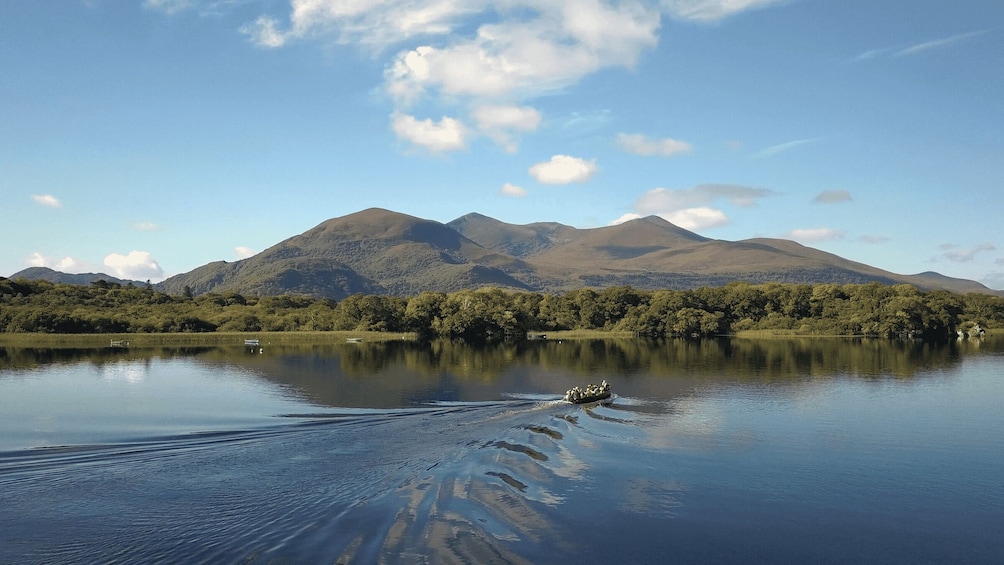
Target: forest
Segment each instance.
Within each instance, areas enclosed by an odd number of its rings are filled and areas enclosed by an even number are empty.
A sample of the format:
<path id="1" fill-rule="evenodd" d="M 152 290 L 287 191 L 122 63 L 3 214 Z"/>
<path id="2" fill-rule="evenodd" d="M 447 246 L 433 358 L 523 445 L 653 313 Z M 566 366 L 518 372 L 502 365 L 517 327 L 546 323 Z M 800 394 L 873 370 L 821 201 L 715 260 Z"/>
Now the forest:
<path id="1" fill-rule="evenodd" d="M 975 293 L 962 295 L 940 290 L 922 291 L 910 285 L 854 284 L 753 284 L 738 281 L 721 287 L 705 287 L 692 290 L 639 290 L 628 287 L 577 290 L 558 295 L 509 291 L 493 288 L 446 293 L 426 292 L 407 298 L 377 295 L 354 295 L 338 301 L 300 296 L 245 296 L 234 293 L 193 295 L 189 288 L 179 295 L 168 295 L 146 287 L 98 281 L 87 286 L 0 277 L 0 333 L 164 333 L 168 332 L 349 331 L 413 332 L 421 338 L 444 338 L 483 341 L 525 336 L 529 333 L 568 330 L 626 331 L 642 337 L 662 337 L 723 335 L 753 330 L 781 332 L 790 335 L 833 335 L 944 339 L 957 334 L 1004 327 L 1004 297 Z"/>

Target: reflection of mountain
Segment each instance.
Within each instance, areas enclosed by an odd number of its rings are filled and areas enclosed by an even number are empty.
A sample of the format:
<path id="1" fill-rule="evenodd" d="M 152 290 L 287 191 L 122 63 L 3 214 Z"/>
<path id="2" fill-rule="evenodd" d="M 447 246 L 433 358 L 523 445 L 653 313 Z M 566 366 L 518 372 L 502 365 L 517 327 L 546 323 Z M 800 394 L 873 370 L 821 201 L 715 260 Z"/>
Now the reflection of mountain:
<path id="1" fill-rule="evenodd" d="M 868 377 L 890 374 L 910 379 L 919 371 L 958 363 L 959 348 L 976 350 L 977 345 L 968 343 L 934 346 L 920 342 L 847 339 L 698 340 L 673 340 L 654 342 L 639 340 L 575 340 L 559 342 L 513 342 L 480 347 L 442 340 L 431 343 L 398 342 L 301 346 L 273 346 L 267 355 L 243 355 L 237 360 L 233 350 L 217 349 L 203 355 L 209 358 L 221 357 L 247 366 L 263 377 L 296 391 L 309 400 L 323 406 L 389 408 L 412 406 L 434 401 L 487 401 L 505 399 L 511 394 L 558 395 L 572 386 L 606 379 L 614 383 L 615 393 L 627 397 L 670 399 L 692 393 L 695 386 L 703 384 L 760 383 L 801 385 L 808 378 L 841 376 Z M 988 349 L 1001 349 L 1001 341 L 983 344 Z"/>
<path id="2" fill-rule="evenodd" d="M 646 341 L 622 340 L 521 341 L 479 347 L 444 340 L 427 343 L 401 341 L 337 344 L 271 345 L 264 354 L 250 354 L 243 347 L 137 348 L 127 350 L 0 347 L 0 369 L 32 368 L 51 363 L 112 363 L 122 361 L 195 356 L 208 362 L 234 363 L 320 406 L 359 408 L 399 408 L 439 401 L 491 401 L 504 399 L 515 393 L 557 397 L 567 388 L 605 379 L 613 383 L 618 396 L 668 399 L 693 393 L 694 387 L 704 384 L 756 383 L 799 386 L 805 379 L 836 376 L 869 377 L 888 375 L 911 379 L 920 371 L 958 364 L 960 355 L 1004 350 L 1004 338 L 992 337 L 979 343 L 969 341 L 936 346 L 921 342 L 853 339 L 727 339 Z"/>

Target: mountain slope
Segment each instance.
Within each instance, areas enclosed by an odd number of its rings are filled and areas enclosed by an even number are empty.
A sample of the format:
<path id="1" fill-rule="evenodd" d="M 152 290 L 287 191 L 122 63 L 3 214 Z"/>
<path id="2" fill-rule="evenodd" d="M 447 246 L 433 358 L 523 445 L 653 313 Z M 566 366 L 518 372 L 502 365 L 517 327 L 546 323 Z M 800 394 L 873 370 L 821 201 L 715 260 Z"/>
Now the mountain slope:
<path id="1" fill-rule="evenodd" d="M 453 291 L 465 288 L 491 285 L 526 290 L 526 286 L 506 273 L 526 269 L 517 259 L 490 251 L 440 223 L 374 208 L 324 222 L 302 234 L 287 239 L 253 257 L 234 263 L 213 263 L 184 274 L 169 278 L 159 286 L 167 292 L 177 293 L 187 285 L 197 294 L 210 291 L 255 294 L 299 293 L 340 299 L 355 293 L 375 294 L 414 295 L 426 290 Z"/>
<path id="2" fill-rule="evenodd" d="M 305 232 L 287 239 L 250 258 L 234 262 L 214 262 L 165 280 L 156 287 L 168 293 L 181 294 L 187 286 L 195 295 L 209 292 L 266 295 L 289 293 L 340 299 L 356 293 L 413 296 L 425 291 L 447 292 L 489 286 L 525 291 L 558 293 L 579 288 L 628 285 L 640 289 L 681 289 L 723 285 L 739 280 L 754 283 L 855 283 L 912 284 L 924 290 L 936 289 L 1004 295 L 973 281 L 955 279 L 935 273 L 899 275 L 786 240 L 758 238 L 733 242 L 705 238 L 653 215 L 611 226 L 583 230 L 551 222 L 515 225 L 477 214 L 469 214 L 445 224 L 381 209 L 373 208 L 324 222 Z"/>

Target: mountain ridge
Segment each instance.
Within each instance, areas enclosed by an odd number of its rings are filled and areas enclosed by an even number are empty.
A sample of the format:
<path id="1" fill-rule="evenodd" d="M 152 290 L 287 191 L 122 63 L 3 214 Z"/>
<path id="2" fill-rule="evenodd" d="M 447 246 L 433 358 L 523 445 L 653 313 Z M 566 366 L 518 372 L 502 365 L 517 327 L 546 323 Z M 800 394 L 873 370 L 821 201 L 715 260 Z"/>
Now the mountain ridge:
<path id="1" fill-rule="evenodd" d="M 942 289 L 960 293 L 979 292 L 1004 296 L 1004 291 L 992 290 L 977 282 L 928 272 L 904 276 L 783 239 L 758 238 L 736 241 L 711 239 L 689 231 L 654 215 L 611 226 L 581 229 L 554 222 L 540 222 L 522 225 L 511 224 L 477 213 L 469 213 L 445 224 L 380 208 L 371 208 L 325 221 L 304 232 L 281 241 L 254 256 L 234 262 L 215 261 L 155 284 L 157 290 L 180 295 L 187 287 L 193 294 L 232 292 L 253 295 L 297 294 L 338 299 L 357 293 L 414 296 L 424 291 L 447 292 L 490 286 L 529 292 L 559 293 L 586 287 L 630 286 L 649 290 L 722 286 L 734 281 L 792 283 L 855 283 L 912 284 L 923 290 Z"/>

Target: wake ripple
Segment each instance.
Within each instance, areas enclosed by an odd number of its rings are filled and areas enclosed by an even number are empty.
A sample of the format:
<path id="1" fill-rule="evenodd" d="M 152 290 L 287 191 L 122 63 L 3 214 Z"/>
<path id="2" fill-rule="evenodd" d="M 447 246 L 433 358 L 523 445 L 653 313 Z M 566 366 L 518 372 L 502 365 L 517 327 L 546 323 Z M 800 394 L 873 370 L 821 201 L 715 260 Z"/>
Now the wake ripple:
<path id="1" fill-rule="evenodd" d="M 438 404 L 418 409 L 389 411 L 363 410 L 283 415 L 273 427 L 143 439 L 115 444 L 49 448 L 0 454 L 0 563 L 149 561 L 194 563 L 287 560 L 297 562 L 450 562 L 473 563 L 554 561 L 556 555 L 575 555 L 569 542 L 574 525 L 558 510 L 589 477 L 591 459 L 609 437 L 627 438 L 631 414 L 616 417 L 617 407 L 586 409 L 543 398 L 517 398 L 499 402 Z M 603 427 L 612 425 L 624 429 L 612 434 Z"/>

